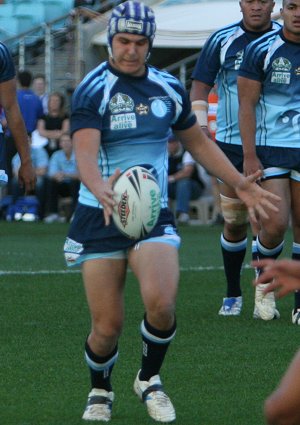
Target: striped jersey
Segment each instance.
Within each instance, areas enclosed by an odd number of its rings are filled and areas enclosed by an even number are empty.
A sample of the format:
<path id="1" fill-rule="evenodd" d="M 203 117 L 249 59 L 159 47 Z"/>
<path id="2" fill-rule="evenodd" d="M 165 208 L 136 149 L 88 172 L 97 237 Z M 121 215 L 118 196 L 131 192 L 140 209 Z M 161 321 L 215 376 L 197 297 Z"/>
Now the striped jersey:
<path id="1" fill-rule="evenodd" d="M 71 123 L 71 133 L 83 128 L 93 128 L 101 131 L 101 143 L 98 162 L 103 178 L 107 179 L 118 167 L 122 171 L 134 165 L 141 165 L 151 170 L 158 180 L 162 194 L 161 203 L 162 208 L 167 207 L 168 165 L 168 155 L 167 146 L 170 130 L 186 130 L 195 124 L 196 118 L 191 109 L 189 98 L 181 83 L 174 77 L 168 73 L 157 69 L 151 66 L 147 66 L 145 75 L 141 77 L 134 77 L 119 72 L 110 66 L 109 62 L 104 62 L 88 74 L 75 90 L 72 100 Z M 79 196 L 79 202 L 88 205 L 101 207 L 98 201 L 85 185 L 81 184 Z"/>
<path id="2" fill-rule="evenodd" d="M 261 95 L 256 110 L 257 131 L 256 132 L 256 146 L 263 146 L 300 148 L 300 44 L 290 41 L 285 38 L 281 29 L 274 33 L 266 34 L 258 40 L 250 44 L 246 51 L 243 63 L 240 70 L 240 75 L 246 78 L 258 81 L 262 83 Z"/>
<path id="3" fill-rule="evenodd" d="M 15 69 L 13 61 L 10 52 L 6 46 L 2 43 L 0 41 L 0 83 L 2 83 L 10 80 L 14 78 L 15 76 Z M 0 123 L 0 133 L 3 133 L 2 125 Z"/>
<path id="4" fill-rule="evenodd" d="M 216 84 L 218 93 L 217 128 L 216 138 L 219 142 L 241 145 L 241 140 L 239 132 L 238 117 L 238 104 L 237 81 L 238 74 L 243 58 L 245 49 L 249 43 L 258 38 L 267 32 L 274 31 L 281 27 L 277 22 L 272 22 L 269 30 L 262 32 L 254 32 L 246 30 L 242 21 L 227 26 L 213 33 L 206 42 L 200 54 L 196 65 L 192 75 L 193 79 L 198 80 L 212 87 Z"/>

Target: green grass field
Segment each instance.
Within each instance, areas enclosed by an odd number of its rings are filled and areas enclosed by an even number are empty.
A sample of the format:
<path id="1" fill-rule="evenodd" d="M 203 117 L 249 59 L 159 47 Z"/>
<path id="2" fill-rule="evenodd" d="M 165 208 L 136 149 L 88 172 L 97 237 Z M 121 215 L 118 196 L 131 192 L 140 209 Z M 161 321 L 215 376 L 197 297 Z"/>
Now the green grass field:
<path id="1" fill-rule="evenodd" d="M 177 409 L 177 425 L 263 425 L 262 404 L 264 399 L 276 385 L 298 347 L 300 329 L 290 323 L 293 296 L 277 301 L 282 318 L 277 321 L 265 322 L 252 319 L 254 290 L 252 286 L 253 270 L 245 268 L 242 276 L 244 301 L 242 316 L 225 318 L 217 315 L 225 290 L 219 242 L 221 226 L 180 228 L 183 241 L 180 253 L 181 276 L 177 310 L 178 328 L 177 335 L 171 346 L 161 373 L 166 388 Z M 89 388 L 89 374 L 83 359 L 83 345 L 89 329 L 89 318 L 79 271 L 66 269 L 63 258 L 62 249 L 68 226 L 64 224 L 16 223 L 0 222 L 1 247 L 0 286 L 1 295 L 0 394 L 0 425 L 83 425 L 81 418 Z M 141 350 L 139 327 L 143 312 L 136 280 L 129 271 L 126 292 L 126 322 L 120 342 L 120 356 L 113 375 L 113 384 L 116 397 L 113 410 L 113 423 L 117 425 L 130 425 L 153 424 L 142 405 L 133 393 L 132 384 L 140 364 Z M 291 236 L 288 232 L 284 256 L 290 254 Z"/>

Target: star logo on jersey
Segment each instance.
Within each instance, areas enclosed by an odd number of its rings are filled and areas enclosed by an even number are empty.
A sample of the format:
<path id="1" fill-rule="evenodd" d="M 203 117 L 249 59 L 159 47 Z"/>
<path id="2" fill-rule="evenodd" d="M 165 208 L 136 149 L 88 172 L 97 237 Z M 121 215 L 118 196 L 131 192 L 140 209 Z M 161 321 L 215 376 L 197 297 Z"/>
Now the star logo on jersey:
<path id="1" fill-rule="evenodd" d="M 147 115 L 149 112 L 149 108 L 148 106 L 141 103 L 136 106 L 136 113 L 140 115 Z"/>
<path id="2" fill-rule="evenodd" d="M 278 57 L 280 58 L 277 58 L 273 61 L 272 66 L 273 69 L 278 72 L 278 71 L 287 72 L 291 70 L 292 66 L 291 62 L 287 59 L 283 57 Z"/>
<path id="3" fill-rule="evenodd" d="M 134 103 L 132 98 L 126 94 L 120 93 L 116 93 L 111 99 L 109 103 L 109 108 L 112 114 L 116 114 L 122 112 L 132 112 L 134 109 Z"/>

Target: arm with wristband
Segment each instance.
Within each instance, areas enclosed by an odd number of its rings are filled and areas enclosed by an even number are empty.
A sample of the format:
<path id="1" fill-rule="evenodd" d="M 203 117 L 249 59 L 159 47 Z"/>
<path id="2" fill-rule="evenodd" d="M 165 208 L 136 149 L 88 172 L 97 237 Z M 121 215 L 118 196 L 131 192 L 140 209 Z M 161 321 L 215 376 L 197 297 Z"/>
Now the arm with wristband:
<path id="1" fill-rule="evenodd" d="M 208 97 L 212 87 L 198 80 L 193 80 L 193 88 L 191 92 L 191 96 L 192 108 L 197 118 L 197 120 L 204 133 L 210 138 L 212 137 L 208 129 L 208 108 L 209 106 L 208 101 Z"/>

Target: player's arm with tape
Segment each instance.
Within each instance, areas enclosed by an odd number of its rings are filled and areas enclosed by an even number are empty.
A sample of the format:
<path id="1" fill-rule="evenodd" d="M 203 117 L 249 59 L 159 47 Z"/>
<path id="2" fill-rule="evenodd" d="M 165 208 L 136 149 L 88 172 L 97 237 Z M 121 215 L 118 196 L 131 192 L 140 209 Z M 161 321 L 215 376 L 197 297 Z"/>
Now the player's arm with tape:
<path id="1" fill-rule="evenodd" d="M 211 135 L 208 129 L 208 108 L 209 106 L 208 101 L 208 97 L 212 87 L 198 80 L 193 80 L 190 97 L 192 104 L 192 108 L 197 118 L 198 123 L 206 135 L 211 138 Z"/>

